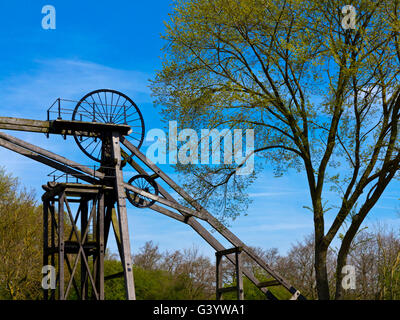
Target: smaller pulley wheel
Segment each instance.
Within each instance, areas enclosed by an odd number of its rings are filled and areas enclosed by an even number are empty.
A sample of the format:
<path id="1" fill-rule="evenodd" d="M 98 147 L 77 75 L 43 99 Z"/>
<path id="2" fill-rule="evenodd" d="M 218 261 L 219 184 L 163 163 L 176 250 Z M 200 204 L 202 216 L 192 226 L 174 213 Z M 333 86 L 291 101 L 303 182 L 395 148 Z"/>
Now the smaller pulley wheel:
<path id="1" fill-rule="evenodd" d="M 158 196 L 158 188 L 156 182 L 150 176 L 146 175 L 136 175 L 131 178 L 128 182 L 128 184 L 136 187 L 146 192 Z M 149 207 L 155 203 L 156 201 L 127 189 L 126 191 L 127 198 L 132 205 L 139 208 L 144 208 Z"/>

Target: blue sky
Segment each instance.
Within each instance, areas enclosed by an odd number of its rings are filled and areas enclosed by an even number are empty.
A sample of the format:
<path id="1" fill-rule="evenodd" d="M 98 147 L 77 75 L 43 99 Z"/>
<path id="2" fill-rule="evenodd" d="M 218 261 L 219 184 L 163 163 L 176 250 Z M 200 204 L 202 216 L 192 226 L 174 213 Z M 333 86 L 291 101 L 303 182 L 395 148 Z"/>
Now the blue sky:
<path id="1" fill-rule="evenodd" d="M 57 97 L 77 100 L 90 91 L 101 88 L 111 88 L 124 92 L 134 100 L 143 113 L 147 131 L 153 128 L 163 128 L 160 116 L 152 103 L 148 82 L 161 67 L 160 56 L 163 43 L 160 37 L 171 8 L 171 1 L 163 0 L 147 1 L 27 1 L 15 0 L 0 2 L 0 102 L 0 116 L 21 117 L 44 120 L 47 109 Z M 302 206 L 310 204 L 304 173 L 290 172 L 281 178 L 274 178 L 271 170 L 267 168 L 249 191 L 253 201 L 247 213 L 232 222 L 232 229 L 246 244 L 266 248 L 277 247 L 282 254 L 286 253 L 290 246 L 312 232 L 313 222 L 311 213 Z M 129 224 L 132 247 L 135 253 L 146 241 L 153 240 L 163 250 L 175 250 L 194 246 L 213 258 L 213 251 L 190 227 L 148 210 L 142 210 L 129 207 Z M 46 176 L 52 169 L 6 150 L 0 148 L 0 164 L 20 178 L 24 185 L 35 190 L 39 200 L 42 191 L 40 186 L 48 181 Z M 399 185 L 396 181 L 386 192 L 366 221 L 366 225 L 374 225 L 378 222 L 400 229 L 398 210 Z M 60 137 L 53 136 L 49 139 L 40 134 L 14 133 L 14 135 L 85 164 L 91 164 L 70 138 L 65 141 Z M 49 4 L 56 8 L 56 30 L 45 30 L 41 28 L 42 7 Z M 164 164 L 161 168 L 176 177 L 172 169 Z M 111 250 L 115 252 L 115 243 L 110 243 Z"/>

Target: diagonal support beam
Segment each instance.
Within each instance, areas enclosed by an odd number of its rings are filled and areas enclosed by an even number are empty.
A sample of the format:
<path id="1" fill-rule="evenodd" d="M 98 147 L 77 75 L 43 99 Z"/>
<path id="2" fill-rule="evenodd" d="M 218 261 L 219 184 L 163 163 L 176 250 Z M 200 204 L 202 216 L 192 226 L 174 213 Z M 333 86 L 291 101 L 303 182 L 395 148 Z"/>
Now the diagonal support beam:
<path id="1" fill-rule="evenodd" d="M 175 219 L 188 225 L 195 231 L 212 247 L 217 251 L 222 251 L 226 248 L 204 227 L 196 220 L 194 216 L 188 216 L 183 212 L 179 211 L 181 215 L 171 211 L 163 207 L 154 204 L 148 208 Z M 242 271 L 245 276 L 264 293 L 269 300 L 278 300 L 266 287 L 268 286 L 260 286 L 261 282 L 255 277 L 252 271 L 248 269 L 243 267 Z M 123 156 L 126 161 L 140 174 L 146 175 L 148 173 L 125 152 L 121 150 Z M 167 192 L 162 186 L 155 181 L 162 196 L 174 203 L 178 204 L 178 202 L 174 199 L 172 195 Z M 230 254 L 226 256 L 226 257 L 234 266 L 236 262 L 234 254 Z"/>
<path id="2" fill-rule="evenodd" d="M 16 152 L 26 156 L 34 154 L 40 155 L 49 159 L 60 163 L 65 166 L 72 168 L 72 169 L 81 171 L 87 175 L 93 178 L 97 178 L 102 179 L 105 177 L 104 173 L 89 168 L 85 166 L 61 156 L 39 147 L 17 138 L 0 131 L 0 138 L 3 142 L 2 146 Z M 23 148 L 30 152 L 21 153 L 22 148 Z M 17 146 L 21 148 L 12 148 L 13 146 Z"/>
<path id="3" fill-rule="evenodd" d="M 180 211 L 190 216 L 194 216 L 197 218 L 207 221 L 207 218 L 205 217 L 200 213 L 192 209 L 186 207 L 175 202 L 166 199 L 147 192 L 141 189 L 129 184 L 125 183 L 124 186 L 127 189 L 143 196 L 159 202 L 172 208 Z"/>
<path id="4" fill-rule="evenodd" d="M 92 184 L 97 184 L 98 180 L 91 177 L 83 173 L 64 165 L 40 155 L 36 153 L 26 149 L 13 144 L 1 138 L 0 139 L 0 146 L 8 149 L 39 162 L 58 170 L 71 175 L 82 180 Z"/>
<path id="5" fill-rule="evenodd" d="M 239 239 L 204 208 L 183 189 L 153 163 L 132 144 L 125 138 L 121 136 L 121 143 L 137 157 L 148 167 L 191 205 L 207 219 L 208 223 L 231 243 L 236 247 L 242 247 L 244 252 L 267 272 L 291 293 L 299 299 L 306 299 L 300 293 L 283 278 L 278 274 L 267 264 Z"/>

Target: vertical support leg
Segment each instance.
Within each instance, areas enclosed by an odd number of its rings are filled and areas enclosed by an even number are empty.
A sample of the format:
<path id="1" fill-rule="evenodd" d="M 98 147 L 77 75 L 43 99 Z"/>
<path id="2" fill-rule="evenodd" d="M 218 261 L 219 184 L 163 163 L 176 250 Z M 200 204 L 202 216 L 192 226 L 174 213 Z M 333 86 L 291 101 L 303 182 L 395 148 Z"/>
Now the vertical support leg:
<path id="1" fill-rule="evenodd" d="M 238 300 L 244 300 L 243 277 L 242 274 L 242 267 L 241 259 L 242 261 L 241 254 L 241 250 L 239 247 L 235 254 L 236 262 L 236 274 L 237 288 L 237 292 Z"/>
<path id="2" fill-rule="evenodd" d="M 58 241 L 59 267 L 59 300 L 64 300 L 64 205 L 65 193 L 62 193 L 59 198 L 58 205 Z"/>
<path id="3" fill-rule="evenodd" d="M 128 225 L 126 203 L 126 197 L 121 166 L 120 134 L 116 132 L 113 132 L 112 137 L 112 146 L 115 165 L 115 187 L 117 195 L 117 204 L 119 220 L 119 227 L 121 243 L 123 255 L 121 258 L 123 265 L 126 289 L 126 296 L 128 300 L 135 300 L 136 298 L 135 293 L 133 271 L 132 266 L 132 260 L 130 246 Z"/>
<path id="4" fill-rule="evenodd" d="M 55 241 L 55 228 L 56 230 L 55 221 L 55 205 L 54 200 L 51 200 L 49 208 L 51 217 L 50 216 L 51 224 L 51 237 L 50 241 L 51 247 L 51 264 L 54 268 L 55 266 L 55 246 L 56 248 Z M 55 300 L 56 293 L 56 289 L 51 289 L 51 294 L 50 298 L 51 300 Z"/>
<path id="5" fill-rule="evenodd" d="M 217 251 L 216 256 L 216 300 L 222 300 L 222 295 L 219 289 L 222 288 L 222 255 L 219 255 Z"/>
<path id="6" fill-rule="evenodd" d="M 96 272 L 97 270 L 96 279 L 96 285 L 99 297 L 99 300 L 104 300 L 104 250 L 105 252 L 104 243 L 104 228 L 105 206 L 104 194 L 102 191 L 99 196 L 98 207 L 98 215 L 97 230 L 96 228 L 97 234 L 98 250 L 97 257 L 97 261 Z"/>
<path id="7" fill-rule="evenodd" d="M 88 297 L 88 277 L 86 267 L 81 258 L 81 266 L 80 264 L 81 272 L 81 299 L 85 301 Z M 81 204 L 81 229 L 82 233 L 86 230 L 88 222 L 88 204 L 87 199 L 82 199 Z M 86 241 L 86 240 L 81 244 L 84 245 Z"/>
<path id="8" fill-rule="evenodd" d="M 222 294 L 225 292 L 236 291 L 238 300 L 244 300 L 244 296 L 242 268 L 242 256 L 241 258 L 242 247 L 234 247 L 234 248 L 222 250 L 216 252 L 216 300 L 222 300 L 223 298 Z M 231 254 L 235 254 L 234 262 L 230 259 L 234 263 L 236 276 L 236 285 L 230 287 L 222 288 L 222 257 L 230 255 Z"/>
<path id="9" fill-rule="evenodd" d="M 49 206 L 49 202 L 45 201 L 43 205 L 43 266 L 49 265 L 48 264 L 48 220 Z M 48 289 L 43 289 L 44 291 L 44 300 L 48 300 Z"/>
<path id="10" fill-rule="evenodd" d="M 92 254 L 92 277 L 93 277 L 97 293 L 98 287 L 97 285 L 98 273 L 98 227 L 97 229 L 99 215 L 98 208 L 99 204 L 99 200 L 98 196 L 94 199 L 93 203 L 93 207 L 94 205 L 96 211 L 92 220 L 92 236 L 95 241 L 97 245 L 96 249 Z M 93 289 L 92 291 L 91 298 L 92 300 L 96 300 L 96 295 Z M 86 255 L 86 258 L 90 266 L 90 261 Z M 89 269 L 88 272 L 90 272 Z"/>

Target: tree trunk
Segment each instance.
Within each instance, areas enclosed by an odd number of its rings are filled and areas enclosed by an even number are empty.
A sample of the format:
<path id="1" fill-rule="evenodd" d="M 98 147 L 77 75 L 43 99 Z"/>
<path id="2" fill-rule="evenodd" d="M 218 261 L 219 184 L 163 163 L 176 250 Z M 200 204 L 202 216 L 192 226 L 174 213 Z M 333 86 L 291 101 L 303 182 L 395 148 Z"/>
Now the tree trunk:
<path id="1" fill-rule="evenodd" d="M 339 250 L 337 259 L 336 276 L 336 283 L 335 300 L 339 300 L 343 298 L 342 278 L 343 280 L 342 268 L 346 265 L 348 253 L 349 253 L 351 244 L 360 226 L 362 219 L 359 219 L 359 215 L 357 215 L 352 218 L 352 222 L 343 239 Z"/>
<path id="2" fill-rule="evenodd" d="M 327 256 L 327 248 L 325 248 L 320 244 L 316 242 L 315 247 L 315 264 L 316 282 L 317 294 L 319 300 L 329 300 L 330 298 L 329 285 L 328 281 L 327 266 L 326 260 Z"/>
<path id="3" fill-rule="evenodd" d="M 345 265 L 347 260 L 348 250 L 346 251 L 342 245 L 339 251 L 337 260 L 336 275 L 336 283 L 335 300 L 341 300 L 343 297 L 343 292 L 342 283 L 343 277 L 342 270 Z"/>
<path id="4" fill-rule="evenodd" d="M 329 300 L 330 298 L 328 278 L 327 271 L 327 257 L 328 247 L 324 240 L 324 220 L 322 203 L 320 195 L 313 198 L 314 219 L 315 253 L 315 258 L 314 265 L 315 269 L 316 283 L 317 295 L 319 300 Z"/>

